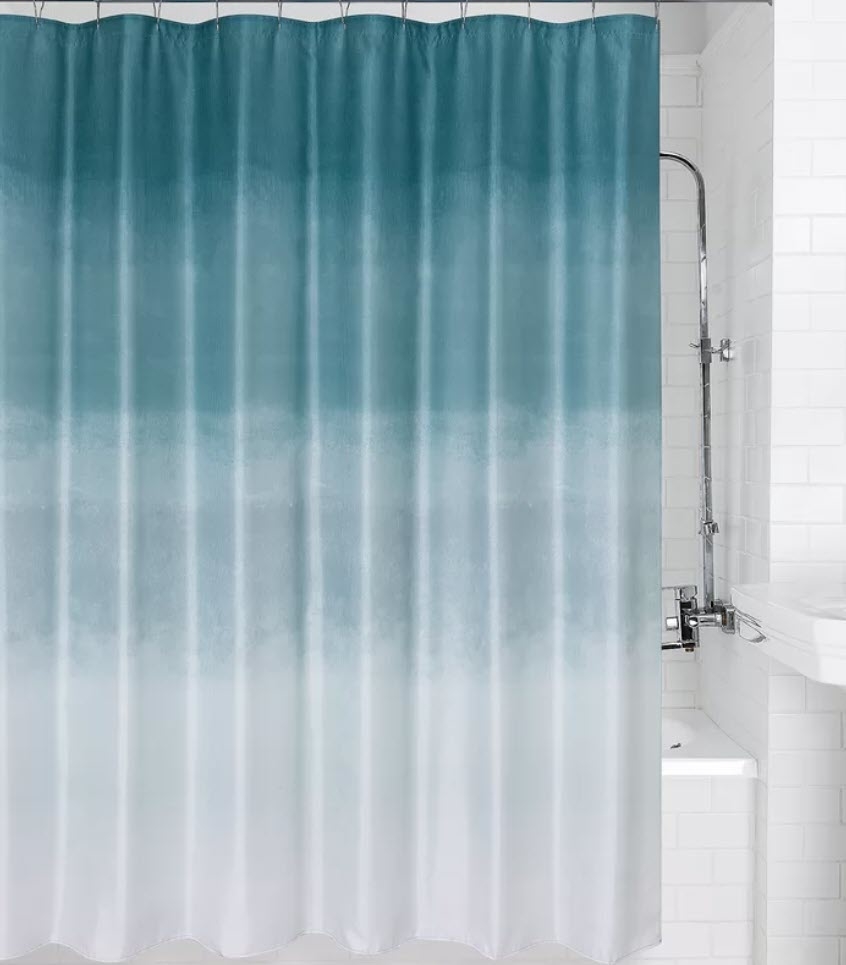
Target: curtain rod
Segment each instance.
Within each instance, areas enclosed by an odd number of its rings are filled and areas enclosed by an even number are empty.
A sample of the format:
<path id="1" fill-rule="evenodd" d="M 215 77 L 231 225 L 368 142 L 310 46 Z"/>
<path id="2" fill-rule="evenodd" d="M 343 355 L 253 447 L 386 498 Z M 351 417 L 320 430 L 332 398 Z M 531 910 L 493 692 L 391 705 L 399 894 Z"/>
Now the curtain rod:
<path id="1" fill-rule="evenodd" d="M 736 3 L 764 3 L 772 6 L 773 0 L 660 0 L 662 6 L 670 4 Z M 254 5 L 258 4 L 277 5 L 277 0 L 219 0 L 228 7 L 240 4 Z M 646 5 L 653 0 L 596 0 L 597 5 L 607 4 L 622 5 Z M 100 0 L 103 7 L 128 4 L 140 6 L 145 0 Z M 536 3 L 580 4 L 585 7 L 591 0 L 531 0 Z M 214 2 L 214 0 L 163 0 L 167 5 L 176 4 L 207 3 Z M 485 5 L 494 4 L 516 5 L 521 0 L 481 0 Z M 350 0 L 350 2 L 384 3 L 394 5 L 400 0 Z M 293 3 L 312 3 L 331 2 L 331 0 L 284 0 Z M 49 0 L 50 5 L 65 3 L 79 3 L 81 0 Z M 409 0 L 414 3 L 444 3 L 450 0 Z M 30 5 L 32 0 L 12 0 Z"/>

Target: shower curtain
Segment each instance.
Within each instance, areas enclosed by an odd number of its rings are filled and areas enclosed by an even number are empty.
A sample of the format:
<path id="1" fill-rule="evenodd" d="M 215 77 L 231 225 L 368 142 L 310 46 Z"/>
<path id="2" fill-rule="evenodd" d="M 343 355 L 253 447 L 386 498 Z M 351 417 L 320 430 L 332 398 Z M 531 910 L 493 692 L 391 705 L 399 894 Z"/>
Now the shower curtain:
<path id="1" fill-rule="evenodd" d="M 636 15 L 557 25 L 498 15 L 430 25 L 373 15 L 313 24 L 242 15 L 194 26 L 126 15 L 75 26 L 17 16 L 0 21 L 0 957 L 19 955 L 49 940 L 110 961 L 172 937 L 191 937 L 231 957 L 263 952 L 306 932 L 326 933 L 357 952 L 386 950 L 409 938 L 459 940 L 494 957 L 549 939 L 606 962 L 659 940 L 659 594 L 660 420 L 657 23 Z"/>

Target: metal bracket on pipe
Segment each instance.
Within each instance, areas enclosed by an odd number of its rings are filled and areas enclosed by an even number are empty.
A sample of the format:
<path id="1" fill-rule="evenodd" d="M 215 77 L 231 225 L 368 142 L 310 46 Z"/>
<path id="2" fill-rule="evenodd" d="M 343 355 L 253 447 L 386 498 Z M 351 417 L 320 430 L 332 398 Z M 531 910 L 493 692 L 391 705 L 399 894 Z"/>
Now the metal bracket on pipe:
<path id="1" fill-rule="evenodd" d="M 693 610 L 689 613 L 687 618 L 690 624 L 697 629 L 713 627 L 718 628 L 727 633 L 735 633 L 735 611 L 733 606 L 716 599 L 711 606 L 706 608 Z"/>
<path id="2" fill-rule="evenodd" d="M 734 359 L 734 350 L 730 338 L 722 338 L 720 341 L 719 348 L 713 351 L 717 356 L 719 361 L 728 362 Z"/>
<path id="3" fill-rule="evenodd" d="M 733 360 L 734 356 L 734 350 L 730 338 L 722 338 L 718 347 L 714 347 L 710 338 L 703 338 L 700 342 L 690 342 L 690 347 L 700 351 L 700 364 L 710 364 L 715 356 L 718 361 L 727 362 Z"/>

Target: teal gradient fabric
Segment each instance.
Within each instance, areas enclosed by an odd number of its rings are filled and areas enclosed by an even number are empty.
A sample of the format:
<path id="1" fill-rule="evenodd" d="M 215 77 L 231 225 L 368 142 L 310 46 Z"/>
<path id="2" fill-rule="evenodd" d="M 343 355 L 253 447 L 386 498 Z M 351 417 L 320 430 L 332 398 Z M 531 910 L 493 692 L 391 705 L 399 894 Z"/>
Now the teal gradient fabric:
<path id="1" fill-rule="evenodd" d="M 659 940 L 659 781 L 660 393 L 658 183 L 658 33 L 654 19 L 629 15 L 557 26 L 503 15 L 430 25 L 371 15 L 313 24 L 242 15 L 196 26 L 125 15 L 76 26 L 25 17 L 0 17 L 0 901 L 0 957 L 55 940 L 99 959 L 119 959 L 164 939 L 190 936 L 227 955 L 257 954 L 305 932 L 328 933 L 353 951 L 376 952 L 411 938 L 459 940 L 496 956 L 548 939 L 605 962 Z"/>

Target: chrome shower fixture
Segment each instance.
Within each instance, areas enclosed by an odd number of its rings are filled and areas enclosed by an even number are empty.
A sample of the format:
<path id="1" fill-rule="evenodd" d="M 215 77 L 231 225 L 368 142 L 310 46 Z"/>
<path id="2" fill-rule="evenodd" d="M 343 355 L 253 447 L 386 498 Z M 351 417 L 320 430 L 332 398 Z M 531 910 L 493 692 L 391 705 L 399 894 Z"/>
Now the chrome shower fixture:
<path id="1" fill-rule="evenodd" d="M 702 606 L 699 605 L 699 586 L 687 585 L 668 588 L 674 590 L 674 613 L 665 620 L 665 630 L 677 633 L 675 643 L 661 645 L 663 649 L 695 650 L 699 643 L 699 630 L 703 627 L 720 627 L 726 632 L 734 632 L 734 620 L 731 606 L 715 598 L 714 537 L 720 531 L 713 512 L 713 484 L 711 419 L 712 415 L 711 368 L 714 360 L 728 362 L 735 356 L 730 338 L 722 338 L 716 347 L 712 344 L 708 308 L 706 206 L 704 178 L 698 166 L 686 157 L 677 153 L 661 152 L 661 159 L 681 164 L 693 177 L 697 190 L 699 286 L 699 340 L 690 344 L 698 353 L 700 376 L 701 408 L 700 471 L 700 516 L 699 533 L 701 544 L 701 582 Z"/>

